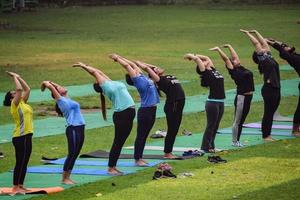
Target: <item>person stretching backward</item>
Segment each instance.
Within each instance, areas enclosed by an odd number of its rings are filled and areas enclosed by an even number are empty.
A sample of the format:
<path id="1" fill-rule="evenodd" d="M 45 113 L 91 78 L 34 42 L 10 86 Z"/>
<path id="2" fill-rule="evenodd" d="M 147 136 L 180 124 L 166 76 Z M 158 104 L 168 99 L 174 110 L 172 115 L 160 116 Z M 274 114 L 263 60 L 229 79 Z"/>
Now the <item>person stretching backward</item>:
<path id="1" fill-rule="evenodd" d="M 18 74 L 11 72 L 7 72 L 13 79 L 15 86 L 15 91 L 8 91 L 3 102 L 3 106 L 10 106 L 10 112 L 14 120 L 15 124 L 15 128 L 13 134 L 12 142 L 15 149 L 15 155 L 16 161 L 15 166 L 13 172 L 13 182 L 12 195 L 19 193 L 24 193 L 28 190 L 24 186 L 24 180 L 26 175 L 27 167 L 30 157 L 32 150 L 33 121 L 33 111 L 31 106 L 27 103 L 30 93 L 30 88 L 24 80 Z"/>
<path id="2" fill-rule="evenodd" d="M 200 76 L 201 80 L 201 86 L 209 88 L 209 95 L 205 107 L 206 115 L 207 119 L 207 123 L 205 131 L 203 135 L 201 150 L 207 153 L 216 153 L 215 143 L 215 139 L 218 128 L 224 112 L 224 102 L 225 96 L 224 83 L 224 79 L 222 75 L 215 69 L 213 63 L 209 57 L 201 55 L 187 54 L 184 57 L 185 59 L 194 61 L 197 64 L 196 71 Z"/>
<path id="3" fill-rule="evenodd" d="M 136 64 L 142 69 L 148 73 L 151 78 L 157 85 L 159 90 L 162 90 L 166 95 L 166 100 L 164 108 L 164 111 L 166 115 L 167 123 L 167 134 L 165 139 L 164 150 L 164 158 L 171 159 L 175 159 L 178 157 L 172 154 L 174 143 L 182 120 L 182 116 L 183 110 L 185 103 L 185 95 L 179 81 L 175 76 L 171 75 L 164 75 L 164 70 L 156 66 L 139 61 L 136 61 Z"/>
<path id="4" fill-rule="evenodd" d="M 52 95 L 56 102 L 55 108 L 58 115 L 65 118 L 67 123 L 66 127 L 66 134 L 68 145 L 68 154 L 63 166 L 62 183 L 65 184 L 75 184 L 75 182 L 69 178 L 70 176 L 76 160 L 80 152 L 84 142 L 85 134 L 84 136 L 85 126 L 85 121 L 81 113 L 79 103 L 69 98 L 67 94 L 67 89 L 61 86 L 56 83 L 49 81 L 43 81 L 41 85 L 41 90 L 44 91 L 47 87 L 51 91 Z"/>
<path id="5" fill-rule="evenodd" d="M 141 69 L 133 62 L 127 59 L 116 54 L 112 54 L 110 57 L 116 62 L 122 65 L 127 72 L 125 76 L 126 81 L 130 86 L 134 85 L 137 89 L 139 93 L 141 100 L 141 105 L 138 110 L 137 117 L 137 135 L 135 140 L 134 151 L 134 157 L 137 166 L 147 166 L 147 162 L 142 159 L 145 145 L 147 137 L 148 137 L 149 133 L 153 126 L 156 118 L 156 106 L 159 102 L 159 95 L 156 87 L 153 81 L 142 73 Z"/>
<path id="6" fill-rule="evenodd" d="M 75 67 L 81 67 L 96 79 L 94 86 L 95 91 L 101 93 L 101 107 L 103 116 L 106 121 L 106 115 L 105 100 L 104 95 L 108 97 L 112 102 L 114 111 L 113 115 L 113 119 L 115 134 L 112 146 L 110 150 L 109 156 L 108 169 L 108 174 L 113 175 L 123 175 L 123 172 L 119 171 L 116 167 L 122 148 L 132 129 L 133 123 L 135 116 L 135 104 L 126 87 L 122 82 L 116 81 L 112 81 L 108 76 L 98 69 L 94 68 L 83 63 L 80 62 L 73 65 Z"/>
<path id="7" fill-rule="evenodd" d="M 232 128 L 232 145 L 238 147 L 245 146 L 240 142 L 240 138 L 242 131 L 242 127 L 249 112 L 253 95 L 253 91 L 255 90 L 253 78 L 253 73 L 241 65 L 239 58 L 236 52 L 230 44 L 227 44 L 222 47 L 228 48 L 232 57 L 230 58 L 218 47 L 211 48 L 212 51 L 217 51 L 225 63 L 225 65 L 228 70 L 231 77 L 234 81 L 237 87 L 235 100 L 234 101 L 235 110 L 233 127 Z"/>
<path id="8" fill-rule="evenodd" d="M 279 54 L 281 58 L 285 60 L 294 68 L 298 75 L 299 77 L 300 75 L 300 54 L 296 53 L 296 51 L 295 47 L 291 47 L 284 43 L 270 39 L 270 40 L 267 41 L 272 47 L 279 51 Z M 298 102 L 296 110 L 294 114 L 293 120 L 293 124 L 292 135 L 299 137 L 300 135 L 300 129 L 299 131 L 300 123 L 300 96 L 299 94 L 298 101 Z M 300 81 L 298 85 L 299 93 L 300 95 Z"/>
<path id="9" fill-rule="evenodd" d="M 240 31 L 246 34 L 249 38 L 255 48 L 255 50 L 252 57 L 254 62 L 258 65 L 259 72 L 264 75 L 264 83 L 262 88 L 261 93 L 263 97 L 264 105 L 264 112 L 262 122 L 262 136 L 265 141 L 275 141 L 271 136 L 271 132 L 273 121 L 273 116 L 279 105 L 281 97 L 280 88 L 281 87 L 280 83 L 280 79 L 279 66 L 271 54 L 270 48 L 266 40 L 260 33 L 255 30 L 249 31 L 241 29 Z"/>

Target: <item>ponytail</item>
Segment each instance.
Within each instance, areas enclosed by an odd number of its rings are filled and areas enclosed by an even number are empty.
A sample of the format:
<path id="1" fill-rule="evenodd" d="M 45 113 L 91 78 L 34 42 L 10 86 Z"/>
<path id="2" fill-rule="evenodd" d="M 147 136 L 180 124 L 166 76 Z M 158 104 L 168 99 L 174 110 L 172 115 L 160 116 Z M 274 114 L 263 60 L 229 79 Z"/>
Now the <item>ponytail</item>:
<path id="1" fill-rule="evenodd" d="M 101 107 L 102 115 L 104 120 L 107 121 L 106 108 L 105 98 L 103 94 L 103 90 L 98 83 L 94 83 L 93 85 L 94 89 L 97 93 L 100 93 Z"/>
<path id="2" fill-rule="evenodd" d="M 57 103 L 55 105 L 55 110 L 59 117 L 63 117 L 63 114 L 59 107 Z"/>

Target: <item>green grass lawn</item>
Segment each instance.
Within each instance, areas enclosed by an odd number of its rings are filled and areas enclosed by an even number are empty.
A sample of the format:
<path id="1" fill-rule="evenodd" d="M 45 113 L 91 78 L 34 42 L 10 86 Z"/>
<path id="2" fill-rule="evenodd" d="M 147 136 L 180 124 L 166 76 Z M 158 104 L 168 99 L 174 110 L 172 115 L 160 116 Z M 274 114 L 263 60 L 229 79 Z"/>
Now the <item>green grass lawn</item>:
<path id="1" fill-rule="evenodd" d="M 183 55 L 188 52 L 195 52 L 211 56 L 216 66 L 225 76 L 225 89 L 233 89 L 234 85 L 221 61 L 216 54 L 207 50 L 212 46 L 230 43 L 235 47 L 243 64 L 253 70 L 256 84 L 261 83 L 262 78 L 251 58 L 253 49 L 246 37 L 239 32 L 239 28 L 251 29 L 255 28 L 264 35 L 279 39 L 300 47 L 300 26 L 295 22 L 299 17 L 300 5 L 279 6 L 252 6 L 216 7 L 186 6 L 128 6 L 51 9 L 41 9 L 37 12 L 6 15 L 0 13 L 0 19 L 5 20 L 14 26 L 11 30 L 0 29 L 0 91 L 4 92 L 13 88 L 10 78 L 4 74 L 4 70 L 11 70 L 21 74 L 32 88 L 38 88 L 41 80 L 53 80 L 65 85 L 77 85 L 94 82 L 91 78 L 80 70 L 71 68 L 73 62 L 82 61 L 103 69 L 112 79 L 123 79 L 124 73 L 120 66 L 108 59 L 108 54 L 115 52 L 128 57 L 163 66 L 169 73 L 174 74 L 181 80 L 191 80 L 183 86 L 187 95 L 207 94 L 207 89 L 200 88 L 194 65 L 182 59 Z M 246 148 L 238 151 L 230 151 L 223 156 L 230 161 L 226 165 L 210 165 L 202 158 L 173 163 L 175 173 L 190 172 L 196 174 L 192 178 L 152 181 L 153 168 L 129 176 L 119 177 L 75 187 L 56 195 L 39 197 L 35 199 L 74 199 L 74 193 L 78 199 L 96 198 L 95 193 L 103 193 L 102 199 L 175 199 L 299 199 L 300 193 L 297 187 L 300 182 L 299 138 Z M 64 134 L 34 139 L 30 165 L 39 165 L 40 156 L 48 154 L 59 157 L 64 157 L 67 151 Z M 105 127 L 100 129 L 87 130 L 85 143 L 82 152 L 86 152 L 98 149 L 109 149 L 112 141 L 114 127 Z M 206 123 L 205 112 L 184 115 L 181 129 L 186 128 L 194 132 L 203 131 Z M 5 152 L 6 157 L 0 161 L 0 172 L 5 172 L 14 166 L 14 156 L 12 143 L 0 144 L 0 150 Z M 298 97 L 283 97 L 279 111 L 285 115 L 293 115 Z M 252 122 L 261 120 L 263 106 L 261 102 L 252 105 L 247 121 Z M 83 107 L 99 106 L 98 96 L 77 98 Z M 229 127 L 232 123 L 234 108 L 227 107 L 220 127 Z M 8 108 L 0 107 L 0 124 L 12 123 Z M 53 102 L 33 103 L 34 110 L 46 108 L 52 109 Z M 290 79 L 298 77 L 294 71 L 281 72 L 281 79 Z M 165 128 L 165 119 L 158 119 L 153 129 Z M 133 145 L 136 129 L 136 123 L 131 135 L 125 145 Z M 284 63 L 274 50 L 274 55 L 280 64 Z M 47 117 L 36 114 L 34 119 Z M 132 92 L 137 101 L 137 92 Z M 116 183 L 115 187 L 110 186 L 112 182 Z"/>

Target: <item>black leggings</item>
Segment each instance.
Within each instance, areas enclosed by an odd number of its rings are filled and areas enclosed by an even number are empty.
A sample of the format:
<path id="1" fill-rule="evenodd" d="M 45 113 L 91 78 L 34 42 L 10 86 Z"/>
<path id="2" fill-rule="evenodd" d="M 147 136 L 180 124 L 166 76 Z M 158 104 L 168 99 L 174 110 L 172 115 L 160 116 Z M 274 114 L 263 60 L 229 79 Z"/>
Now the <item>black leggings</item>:
<path id="1" fill-rule="evenodd" d="M 264 84 L 262 88 L 261 93 L 263 97 L 264 103 L 264 112 L 262 122 L 262 137 L 265 138 L 271 135 L 271 131 L 273 122 L 273 116 L 279 105 L 281 96 L 280 92 L 280 88 L 275 88 L 271 86 L 268 84 Z"/>
<path id="2" fill-rule="evenodd" d="M 293 123 L 298 124 L 300 124 L 300 82 L 298 86 L 299 92 L 298 102 L 296 110 L 294 114 Z"/>
<path id="3" fill-rule="evenodd" d="M 135 149 L 134 154 L 134 159 L 137 160 L 141 159 L 143 154 L 144 149 L 147 137 L 148 137 L 149 133 L 153 126 L 155 121 L 156 115 L 156 106 L 152 106 L 154 107 L 140 107 L 138 111 L 137 118 L 138 123 L 137 126 L 137 135 L 136 137 L 134 149 Z"/>
<path id="4" fill-rule="evenodd" d="M 234 103 L 235 107 L 235 110 L 234 121 L 232 129 L 232 141 L 235 142 L 240 140 L 240 138 L 242 130 L 242 126 L 249 112 L 253 95 L 236 95 Z"/>
<path id="5" fill-rule="evenodd" d="M 114 124 L 115 134 L 112 146 L 109 155 L 109 159 L 108 166 L 111 167 L 115 167 L 123 146 L 132 129 L 134 117 L 135 117 L 135 109 L 130 107 L 120 112 L 114 112 L 113 116 L 113 120 Z"/>
<path id="6" fill-rule="evenodd" d="M 170 103 L 166 103 L 164 107 L 164 111 L 166 115 L 167 123 L 167 134 L 165 139 L 164 152 L 167 153 L 171 153 L 173 149 L 173 147 L 176 137 L 178 131 L 181 123 L 182 118 L 182 114 L 185 103 L 185 99 L 181 99 L 183 100 L 178 100 L 174 102 Z"/>
<path id="7" fill-rule="evenodd" d="M 16 163 L 14 169 L 13 181 L 13 185 L 23 185 L 24 181 L 26 175 L 27 167 L 30 157 L 32 150 L 32 134 L 28 134 L 23 136 L 18 137 L 14 137 L 12 140 L 15 149 L 15 153 Z"/>
<path id="8" fill-rule="evenodd" d="M 206 101 L 205 109 L 206 111 L 207 122 L 206 129 L 203 135 L 202 143 L 201 148 L 202 150 L 207 151 L 210 149 L 215 149 L 215 145 L 214 142 L 217 131 L 222 117 L 224 112 L 224 103 L 222 102 L 220 102 Z"/>
<path id="9" fill-rule="evenodd" d="M 68 143 L 68 155 L 65 161 L 63 169 L 65 171 L 71 171 L 79 154 L 84 142 L 84 136 L 85 138 L 84 132 L 85 126 L 83 125 L 79 125 L 81 126 L 68 126 L 66 130 L 66 134 Z"/>

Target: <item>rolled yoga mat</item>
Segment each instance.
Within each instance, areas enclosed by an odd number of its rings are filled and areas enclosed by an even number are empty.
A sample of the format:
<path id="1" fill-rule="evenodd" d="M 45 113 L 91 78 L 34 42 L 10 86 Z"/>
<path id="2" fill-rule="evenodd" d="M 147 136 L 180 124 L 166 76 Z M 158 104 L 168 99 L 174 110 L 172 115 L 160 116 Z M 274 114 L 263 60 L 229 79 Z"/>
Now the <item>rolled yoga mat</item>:
<path id="1" fill-rule="evenodd" d="M 292 128 L 292 126 L 290 125 L 272 125 L 272 129 L 278 129 L 291 130 Z M 260 129 L 261 128 L 261 124 L 259 123 L 249 123 L 247 124 L 243 124 L 243 127 L 250 128 L 256 128 Z"/>
<path id="2" fill-rule="evenodd" d="M 28 191 L 24 193 L 27 194 L 48 194 L 60 192 L 64 190 L 64 188 L 60 187 L 50 187 L 46 188 L 27 188 Z M 12 193 L 12 188 L 10 187 L 0 187 L 0 195 L 11 195 Z"/>

